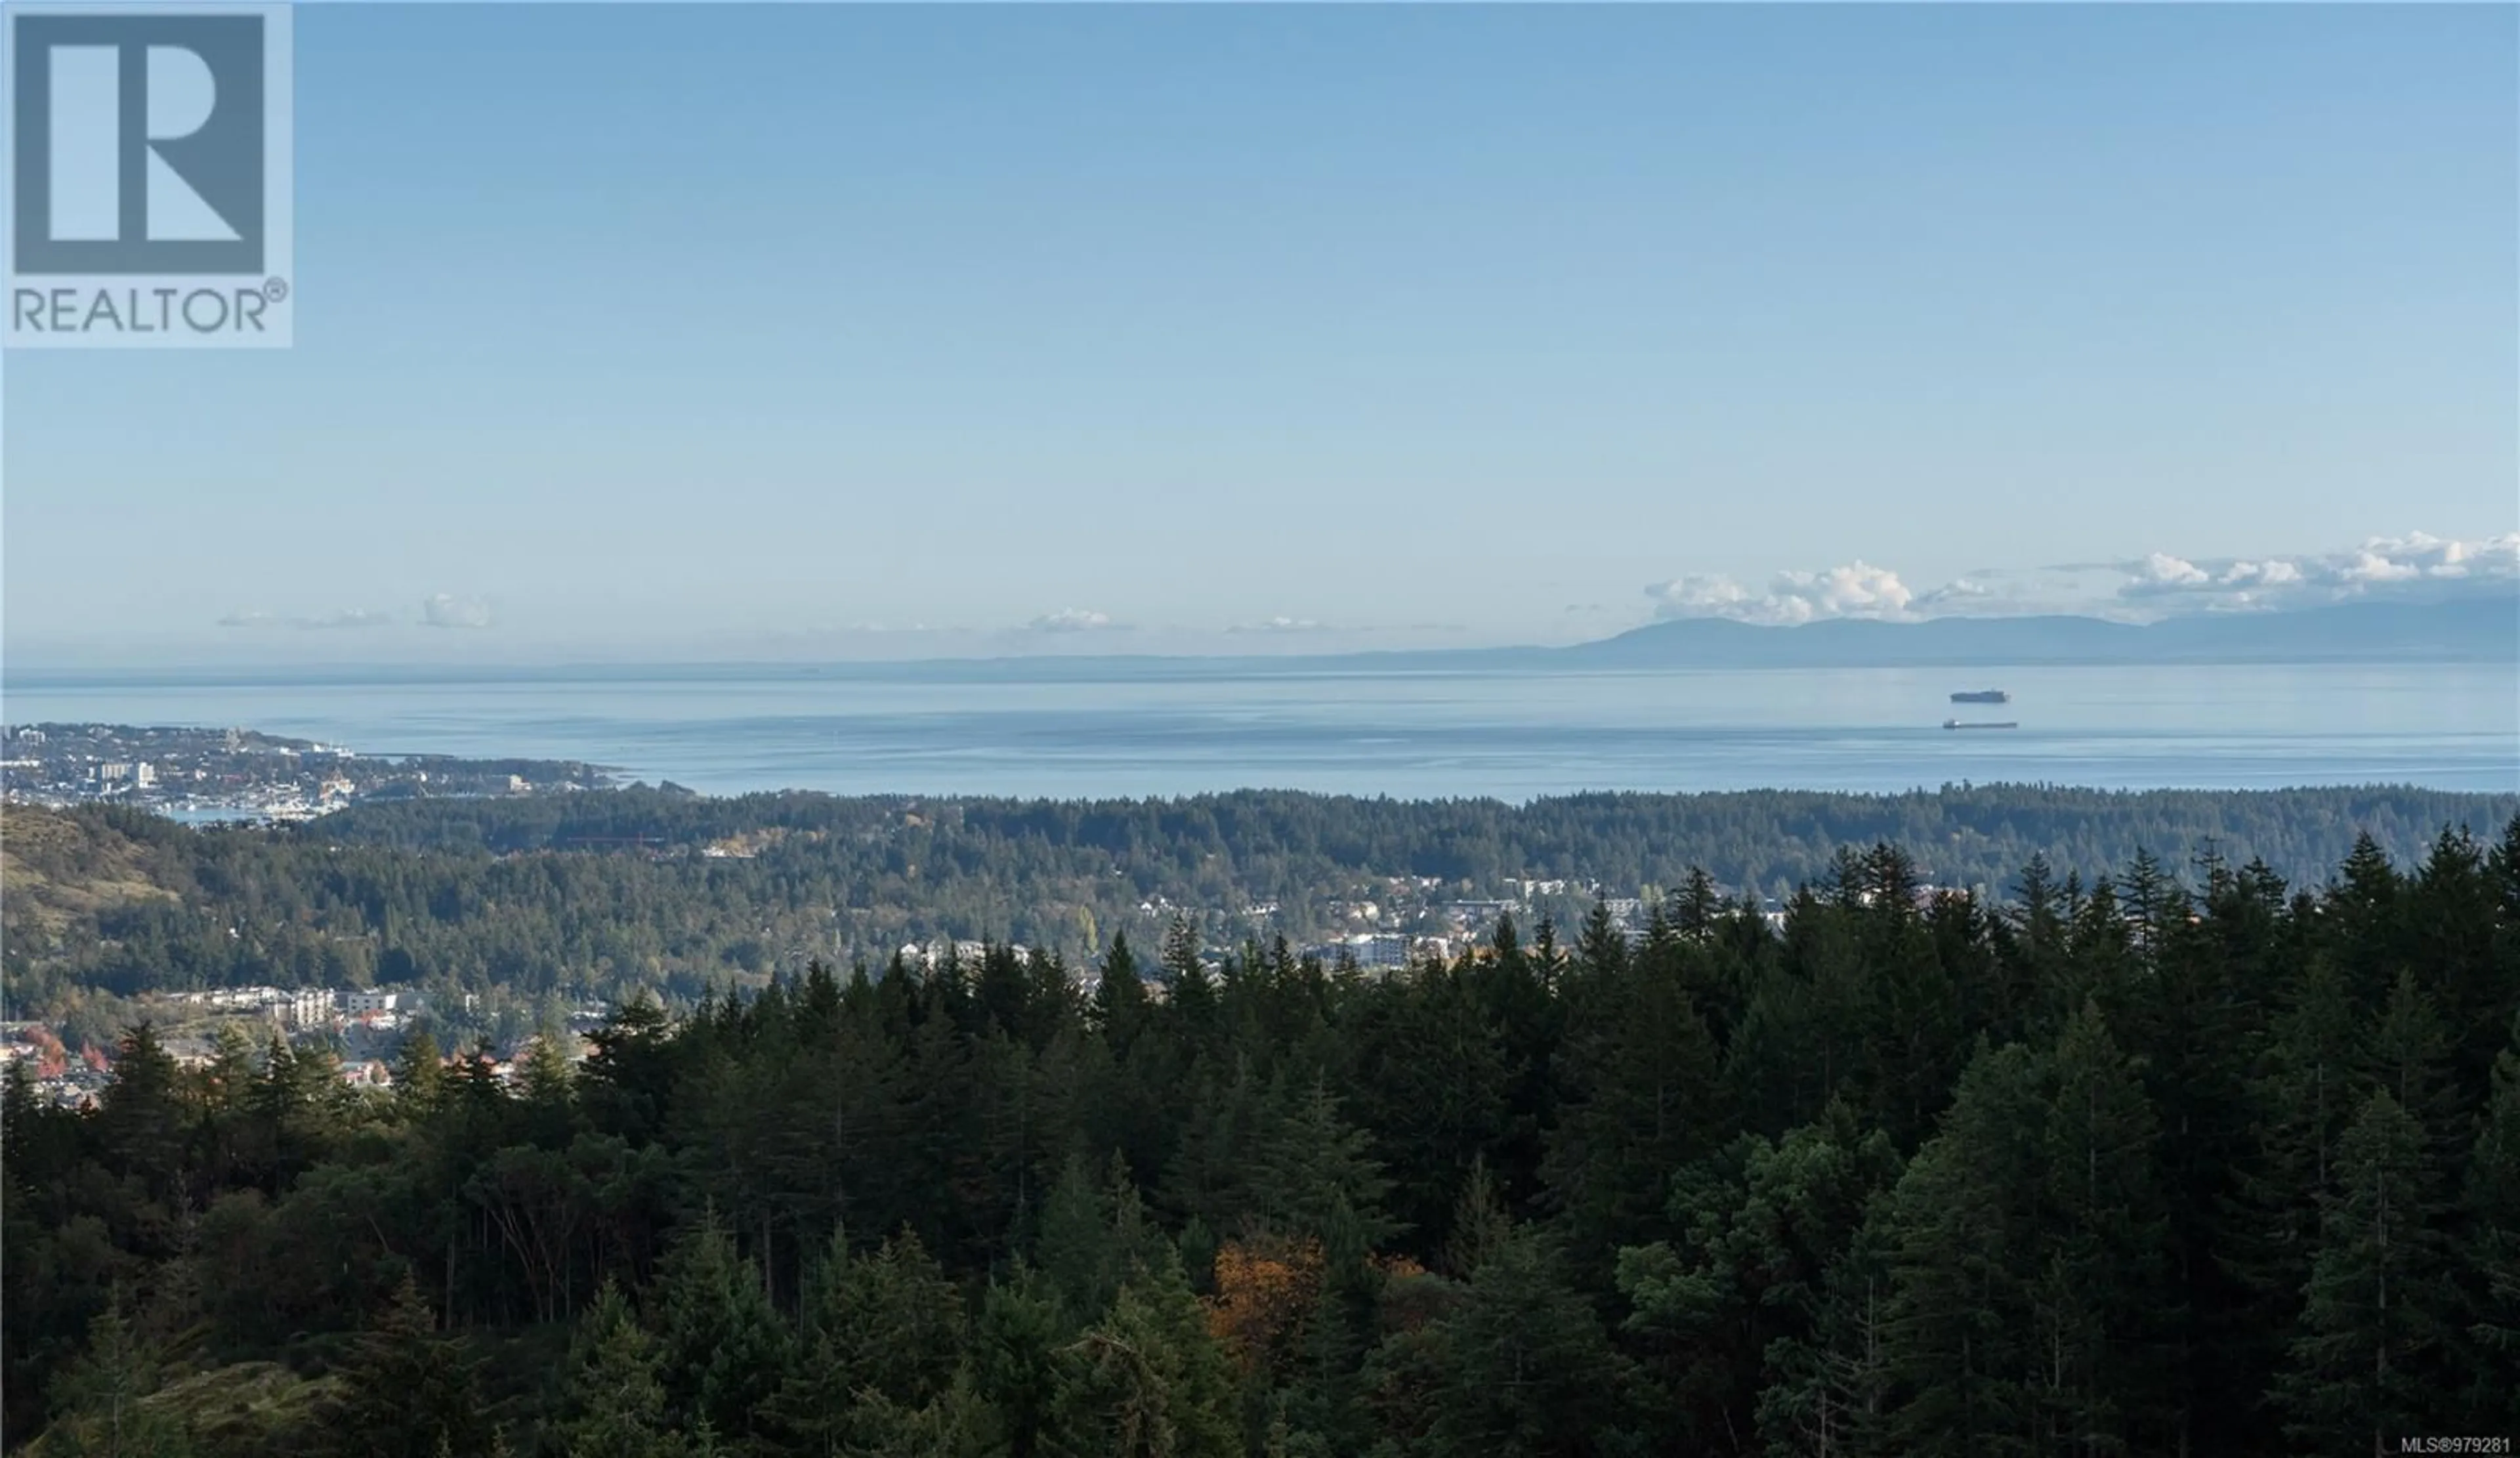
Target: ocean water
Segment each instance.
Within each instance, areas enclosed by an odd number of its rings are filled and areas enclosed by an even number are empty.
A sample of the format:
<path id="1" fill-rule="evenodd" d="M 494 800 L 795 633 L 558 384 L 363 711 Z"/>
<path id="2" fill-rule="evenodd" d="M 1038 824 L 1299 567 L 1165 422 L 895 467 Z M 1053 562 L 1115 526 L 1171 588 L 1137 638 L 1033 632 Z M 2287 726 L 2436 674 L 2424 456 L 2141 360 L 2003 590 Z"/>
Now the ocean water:
<path id="1" fill-rule="evenodd" d="M 2395 782 L 2456 790 L 2520 791 L 2520 665 L 2224 666 L 1699 671 L 1639 673 L 1283 671 L 1208 665 L 1034 669 L 1017 680 L 993 669 L 610 669 L 543 677 L 515 673 L 21 676 L 0 696 L 7 722 L 73 721 L 244 727 L 378 753 L 587 759 L 648 782 L 668 779 L 710 794 L 771 789 L 1101 797 L 1268 787 L 1401 797 L 1490 796 L 1512 800 L 1583 790 L 1697 790 L 1768 787 L 1892 791 L 1964 781 L 2042 781 L 2117 788 L 2235 788 Z M 2007 688 L 2007 705 L 1951 705 L 1953 689 Z M 1953 732 L 1939 727 L 1950 718 L 2018 721 L 2016 729 Z"/>

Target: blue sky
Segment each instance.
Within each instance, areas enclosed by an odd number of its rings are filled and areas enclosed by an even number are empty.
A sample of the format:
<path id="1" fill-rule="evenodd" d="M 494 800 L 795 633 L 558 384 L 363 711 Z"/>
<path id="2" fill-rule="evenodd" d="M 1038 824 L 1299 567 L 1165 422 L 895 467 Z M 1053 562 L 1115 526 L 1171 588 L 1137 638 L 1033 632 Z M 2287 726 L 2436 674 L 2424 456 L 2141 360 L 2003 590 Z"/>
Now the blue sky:
<path id="1" fill-rule="evenodd" d="M 2520 83 L 2510 7 L 1017 8 L 301 6 L 296 16 L 296 348 L 284 353 L 19 353 L 5 367 L 6 647 L 20 661 L 181 655 L 352 657 L 832 654 L 1567 640 L 1697 610 L 1762 617 L 2173 600 L 2187 584 L 2238 600 L 2234 566 L 2298 562 L 2284 588 L 2503 572 L 2520 476 Z M 2390 571 L 2357 580 L 2350 565 L 2374 537 Z"/>

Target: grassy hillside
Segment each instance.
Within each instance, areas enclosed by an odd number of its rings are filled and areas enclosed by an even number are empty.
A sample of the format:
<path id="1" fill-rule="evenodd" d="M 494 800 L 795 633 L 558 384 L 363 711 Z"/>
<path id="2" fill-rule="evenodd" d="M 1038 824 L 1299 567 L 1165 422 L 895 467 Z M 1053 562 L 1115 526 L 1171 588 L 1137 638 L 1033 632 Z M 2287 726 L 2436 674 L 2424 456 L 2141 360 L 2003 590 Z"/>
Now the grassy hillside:
<path id="1" fill-rule="evenodd" d="M 0 936 L 10 958 L 59 948 L 67 938 L 95 933 L 101 913 L 141 903 L 174 904 L 182 900 L 178 890 L 160 881 L 161 868 L 181 859 L 166 855 L 166 823 L 150 817 L 103 813 L 69 814 L 32 806 L 11 805 L 0 809 Z"/>

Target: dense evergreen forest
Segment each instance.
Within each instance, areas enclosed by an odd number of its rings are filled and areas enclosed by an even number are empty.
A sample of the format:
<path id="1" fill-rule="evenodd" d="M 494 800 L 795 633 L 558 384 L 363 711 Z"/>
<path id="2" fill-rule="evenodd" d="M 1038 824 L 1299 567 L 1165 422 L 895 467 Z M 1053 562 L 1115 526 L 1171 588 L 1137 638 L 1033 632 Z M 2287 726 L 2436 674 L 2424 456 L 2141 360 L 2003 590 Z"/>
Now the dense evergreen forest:
<path id="1" fill-rule="evenodd" d="M 946 1455 L 2279 1454 L 2396 1452 L 2401 1435 L 2520 1435 L 2520 818 L 2489 846 L 2452 830 L 2401 863 L 2366 838 L 2295 887 L 2264 863 L 2130 862 L 2104 878 L 2029 862 L 2001 899 L 1915 896 L 1928 853 L 1840 850 L 1793 899 L 1781 929 L 1678 874 L 1637 946 L 1597 913 L 1570 929 L 1507 926 L 1479 952 L 1373 980 L 1257 946 L 1209 971 L 1186 930 L 1144 951 L 1115 935 L 1091 984 L 1000 946 L 974 963 L 808 972 L 672 1019 L 644 1001 L 621 1010 L 580 1067 L 541 1047 L 515 1091 L 416 1038 L 390 1094 L 345 1090 L 324 1053 L 228 1042 L 204 1069 L 180 1069 L 137 1027 L 94 1113 L 42 1109 L 15 1080 L 5 1102 L 5 1436 L 34 1454 Z M 314 876 L 330 848 L 237 840 L 237 863 Z M 1136 814 L 1215 817 L 1229 843 L 1258 845 L 1230 801 Z M 1358 858 L 1401 809 L 1353 805 Z M 1605 827 L 1694 811 L 1604 801 Z M 2170 803 L 2123 800 L 2123 835 Z M 1870 812 L 1958 820 L 1930 799 Z M 1493 851 L 1520 870 L 1542 835 Z"/>
<path id="2" fill-rule="evenodd" d="M 1221 946 L 1282 934 L 1300 946 L 1337 928 L 1328 910 L 1342 897 L 1389 901 L 1388 877 L 1441 881 L 1439 896 L 1500 896 L 1508 878 L 1564 880 L 1626 899 L 1679 886 L 1699 866 L 1726 890 L 1780 900 L 1828 870 L 1837 846 L 1886 841 L 1907 848 L 1925 882 L 1997 896 L 2033 855 L 2089 882 L 2145 849 L 2178 865 L 2208 852 L 2316 884 L 2367 833 L 2396 861 L 2412 861 L 2445 825 L 2496 826 L 2520 811 L 2520 798 L 2396 788 L 2130 793 L 1999 785 L 1882 797 L 1777 791 L 1699 795 L 1597 794 L 1515 805 L 1482 800 L 1403 803 L 1260 791 L 1170 801 L 931 801 L 786 794 L 712 800 L 654 788 L 516 800 L 452 799 L 359 806 L 292 828 L 192 830 L 134 812 L 8 810 L 5 971 L 16 1015 L 72 1020 L 83 994 L 212 986 L 421 984 L 438 990 L 691 1001 L 708 986 L 800 972 L 807 958 L 880 961 L 907 939 L 997 939 L 1097 958 L 1123 933 L 1148 945 L 1186 908 Z M 117 1007 L 87 1017 L 100 1043 L 119 1027 Z M 1573 922 L 1583 899 L 1531 906 Z"/>

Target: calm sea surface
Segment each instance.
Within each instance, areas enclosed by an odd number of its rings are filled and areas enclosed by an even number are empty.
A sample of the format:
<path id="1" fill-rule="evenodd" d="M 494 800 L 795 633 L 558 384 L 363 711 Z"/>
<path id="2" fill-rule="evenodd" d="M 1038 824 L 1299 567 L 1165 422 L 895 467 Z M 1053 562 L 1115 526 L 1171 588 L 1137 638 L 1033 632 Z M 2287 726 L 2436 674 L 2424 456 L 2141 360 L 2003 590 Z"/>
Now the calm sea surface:
<path id="1" fill-rule="evenodd" d="M 764 789 L 1066 796 L 1172 795 L 1248 786 L 1376 795 L 1527 797 L 1588 789 L 1694 790 L 1779 786 L 1886 792 L 1958 781 L 2047 781 L 2107 787 L 2245 787 L 2381 782 L 2498 792 L 2520 790 L 2520 666 L 2290 666 L 1617 673 L 1297 673 L 1220 671 L 1213 663 L 1194 673 L 1144 669 L 1014 683 L 983 671 L 926 670 L 917 677 L 837 669 L 626 670 L 541 680 L 505 676 L 384 684 L 312 675 L 197 679 L 97 675 L 13 678 L 0 701 L 8 722 L 74 721 L 244 727 L 379 753 L 585 759 L 715 794 Z M 2007 705 L 1951 705 L 1952 689 L 2008 688 Z M 1939 727 L 1949 718 L 2018 721 L 2017 729 L 1951 732 Z"/>

